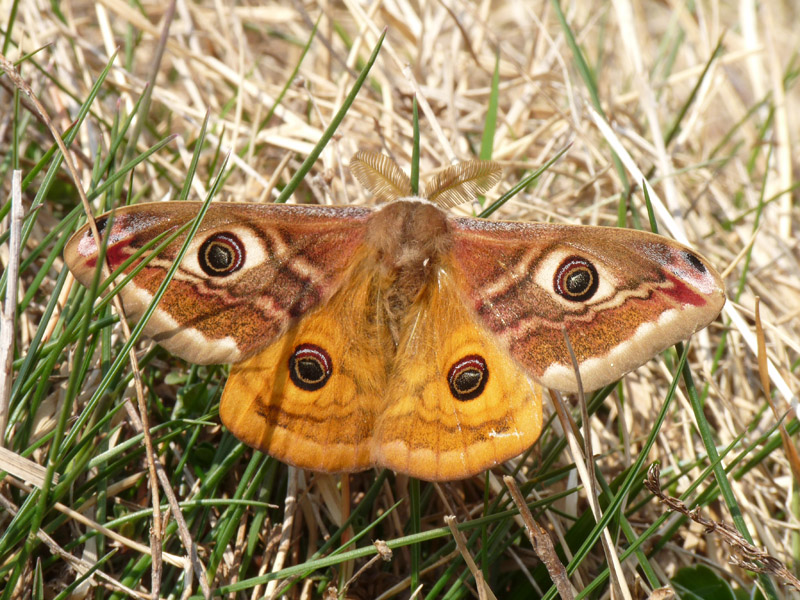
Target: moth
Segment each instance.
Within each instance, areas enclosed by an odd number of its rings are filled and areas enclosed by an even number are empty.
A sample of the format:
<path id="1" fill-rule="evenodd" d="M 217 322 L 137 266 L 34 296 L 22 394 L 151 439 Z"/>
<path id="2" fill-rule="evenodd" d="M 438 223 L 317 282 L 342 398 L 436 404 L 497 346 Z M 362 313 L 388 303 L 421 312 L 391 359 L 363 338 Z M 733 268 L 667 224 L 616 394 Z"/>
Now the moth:
<path id="1" fill-rule="evenodd" d="M 170 352 L 192 363 L 233 363 L 220 405 L 221 421 L 245 443 L 292 465 L 321 472 L 352 472 L 383 466 L 425 480 L 454 480 L 468 477 L 522 453 L 538 439 L 542 426 L 542 386 L 575 393 L 578 384 L 563 332 L 570 337 L 584 389 L 592 391 L 612 382 L 661 351 L 709 324 L 719 313 L 725 299 L 721 278 L 705 259 L 683 245 L 650 233 L 627 229 L 487 220 L 449 215 L 444 209 L 489 190 L 500 177 L 500 167 L 493 162 L 471 161 L 444 169 L 429 183 L 422 198 L 412 196 L 409 178 L 389 157 L 362 150 L 351 159 L 351 172 L 376 196 L 377 206 L 328 206 L 231 203 L 212 204 L 145 332 Z M 175 230 L 196 216 L 200 204 L 186 201 L 143 204 L 117 209 L 108 233 L 108 214 L 97 221 L 101 234 L 107 237 L 107 260 L 112 270 L 158 235 Z M 184 233 L 154 258 L 146 252 L 126 270 L 151 259 L 121 291 L 127 314 L 137 317 L 145 311 L 186 239 Z M 68 242 L 64 258 L 78 281 L 88 286 L 97 267 L 98 243 L 85 226 Z"/>

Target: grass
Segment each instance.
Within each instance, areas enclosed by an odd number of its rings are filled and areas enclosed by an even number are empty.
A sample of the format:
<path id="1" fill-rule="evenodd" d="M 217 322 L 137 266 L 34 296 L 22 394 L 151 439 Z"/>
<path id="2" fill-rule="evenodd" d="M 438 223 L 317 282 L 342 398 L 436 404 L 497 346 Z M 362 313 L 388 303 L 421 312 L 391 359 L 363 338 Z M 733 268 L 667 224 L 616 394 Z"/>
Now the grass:
<path id="1" fill-rule="evenodd" d="M 757 574 L 751 564 L 730 564 L 730 556 L 747 557 L 750 543 L 800 573 L 800 497 L 796 456 L 799 424 L 788 403 L 800 388 L 800 272 L 796 251 L 797 219 L 798 68 L 797 9 L 789 2 L 752 5 L 639 3 L 435 4 L 418 11 L 405 3 L 265 6 L 205 2 L 177 5 L 177 13 L 151 4 L 83 1 L 38 7 L 8 0 L 0 2 L 2 54 L 16 66 L 32 97 L 7 73 L 0 77 L 0 171 L 5 192 L 0 217 L 9 222 L 12 170 L 22 170 L 22 248 L 18 273 L 10 282 L 8 230 L 0 234 L 0 298 L 17 283 L 14 353 L 4 375 L 8 390 L 0 485 L 0 599 L 82 597 L 104 598 L 221 596 L 362 597 L 466 598 L 556 598 L 557 592 L 500 475 L 511 474 L 552 543 L 578 597 L 642 597 L 667 585 L 682 598 L 798 598 L 779 569 Z M 724 273 L 731 307 L 685 347 L 671 350 L 586 400 L 601 518 L 592 515 L 582 459 L 573 458 L 585 429 L 571 439 L 547 400 L 545 431 L 537 444 L 518 460 L 466 481 L 437 485 L 372 471 L 344 478 L 297 471 L 243 446 L 218 423 L 218 404 L 228 368 L 190 366 L 124 329 L 99 279 L 90 291 L 72 282 L 62 261 L 63 245 L 84 219 L 79 187 L 96 214 L 127 203 L 179 198 L 330 203 L 367 202 L 345 166 L 359 148 L 386 152 L 420 180 L 452 159 L 493 158 L 506 166 L 503 182 L 482 204 L 493 218 L 647 227 L 650 214 L 663 234 L 686 239 Z M 644 483 L 652 463 L 660 462 L 660 488 L 711 521 L 731 524 L 733 544 L 657 500 Z M 758 295 L 770 361 L 770 407 L 760 381 L 753 312 Z M 35 97 L 69 150 L 79 181 L 71 176 Z M 146 418 L 162 474 L 150 470 L 141 416 Z M 460 548 L 443 518 L 453 513 L 465 544 Z M 577 423 L 583 422 L 575 398 L 566 404 Z M 371 68 L 367 68 L 385 25 L 386 37 Z"/>

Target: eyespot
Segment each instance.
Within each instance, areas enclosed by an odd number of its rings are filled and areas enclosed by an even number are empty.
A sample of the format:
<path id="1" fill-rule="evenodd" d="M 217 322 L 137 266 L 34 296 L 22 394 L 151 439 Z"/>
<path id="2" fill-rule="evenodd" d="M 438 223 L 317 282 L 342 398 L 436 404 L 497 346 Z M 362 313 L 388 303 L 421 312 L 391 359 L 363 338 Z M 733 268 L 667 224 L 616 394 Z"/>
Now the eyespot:
<path id="1" fill-rule="evenodd" d="M 556 271 L 553 282 L 554 291 L 567 300 L 575 302 L 580 302 L 588 300 L 594 296 L 598 289 L 599 281 L 597 270 L 591 262 L 579 256 L 570 256 L 563 261 Z"/>
<path id="2" fill-rule="evenodd" d="M 221 232 L 209 236 L 201 245 L 198 252 L 198 261 L 201 268 L 207 275 L 217 277 L 230 275 L 240 269 L 245 261 L 245 251 L 244 244 L 236 235 L 226 232 Z"/>
<path id="3" fill-rule="evenodd" d="M 706 273 L 707 270 L 706 267 L 698 257 L 694 254 L 688 251 L 683 252 L 685 260 L 690 264 L 693 269 L 700 273 Z"/>
<path id="4" fill-rule="evenodd" d="M 488 380 L 489 374 L 488 367 L 485 360 L 481 356 L 475 355 L 468 355 L 455 363 L 450 369 L 448 375 L 448 381 L 451 394 L 458 400 L 465 401 L 474 399 L 481 395 L 485 388 Z"/>
<path id="5" fill-rule="evenodd" d="M 108 222 L 108 217 L 102 216 L 104 217 L 97 218 L 95 222 L 96 224 L 97 230 L 102 239 L 106 226 Z M 89 229 L 90 236 L 92 234 L 91 229 Z"/>
<path id="6" fill-rule="evenodd" d="M 292 382 L 299 388 L 306 391 L 315 391 L 321 389 L 329 380 L 333 370 L 331 358 L 325 350 L 315 344 L 302 344 L 297 346 L 289 359 L 289 375 Z"/>

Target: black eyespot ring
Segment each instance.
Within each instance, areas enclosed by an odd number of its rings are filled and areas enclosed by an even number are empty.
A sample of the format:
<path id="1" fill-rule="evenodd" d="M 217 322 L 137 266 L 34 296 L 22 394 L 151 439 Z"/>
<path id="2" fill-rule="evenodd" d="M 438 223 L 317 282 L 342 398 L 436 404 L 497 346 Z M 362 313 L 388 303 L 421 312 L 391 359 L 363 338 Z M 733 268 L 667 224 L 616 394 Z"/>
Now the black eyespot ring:
<path id="1" fill-rule="evenodd" d="M 198 252 L 198 261 L 201 268 L 208 276 L 221 277 L 229 275 L 237 271 L 244 265 L 246 253 L 243 242 L 234 234 L 227 232 L 220 232 L 209 236 L 201 245 Z"/>
<path id="2" fill-rule="evenodd" d="M 104 216 L 99 218 L 95 221 L 98 232 L 102 239 L 105 229 L 108 222 L 108 217 Z M 90 236 L 92 234 L 91 229 L 89 229 Z"/>
<path id="3" fill-rule="evenodd" d="M 688 251 L 684 251 L 684 257 L 694 270 L 700 273 L 706 273 L 707 270 L 705 266 L 698 256 Z"/>
<path id="4" fill-rule="evenodd" d="M 597 292 L 599 281 L 597 270 L 591 262 L 579 256 L 570 256 L 563 261 L 556 271 L 553 284 L 555 292 L 568 301 L 579 302 L 588 300 Z"/>
<path id="5" fill-rule="evenodd" d="M 468 355 L 456 362 L 450 369 L 447 377 L 451 393 L 455 399 L 462 401 L 467 401 L 476 398 L 481 395 L 485 388 L 488 381 L 489 373 L 488 367 L 484 358 L 478 355 Z"/>
<path id="6" fill-rule="evenodd" d="M 289 375 L 292 382 L 299 388 L 306 391 L 315 391 L 323 388 L 332 375 L 333 367 L 329 354 L 319 346 L 312 344 L 302 344 L 297 346 L 289 359 Z"/>

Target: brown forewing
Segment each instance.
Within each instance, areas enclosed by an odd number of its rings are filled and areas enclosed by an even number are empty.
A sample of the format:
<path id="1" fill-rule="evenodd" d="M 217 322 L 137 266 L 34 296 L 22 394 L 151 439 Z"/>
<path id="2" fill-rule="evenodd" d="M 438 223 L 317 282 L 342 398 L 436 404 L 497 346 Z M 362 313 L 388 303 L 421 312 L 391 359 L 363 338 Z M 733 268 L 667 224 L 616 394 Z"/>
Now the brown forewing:
<path id="1" fill-rule="evenodd" d="M 484 325 L 501 339 L 511 354 L 531 376 L 548 386 L 567 391 L 575 391 L 574 375 L 549 379 L 548 368 L 558 366 L 571 373 L 571 361 L 564 338 L 565 328 L 580 364 L 583 383 L 587 390 L 602 387 L 645 362 L 659 351 L 689 336 L 715 318 L 725 300 L 720 277 L 707 263 L 676 242 L 645 232 L 616 228 L 554 225 L 535 223 L 491 222 L 474 219 L 453 219 L 454 255 L 470 303 Z M 556 255 L 576 255 L 589 259 L 608 277 L 612 293 L 600 301 L 570 304 L 557 297 L 553 289 L 553 273 L 541 270 L 551 268 L 547 258 Z M 673 318 L 656 325 L 669 310 Z M 691 264 L 700 264 L 699 270 L 691 270 Z"/>
<path id="2" fill-rule="evenodd" d="M 363 239 L 369 209 L 353 207 L 327 207 L 218 203 L 210 207 L 186 256 L 148 324 L 145 333 L 182 358 L 198 363 L 235 362 L 253 354 L 283 332 L 291 322 L 328 299 L 341 283 L 341 275 Z M 200 202 L 171 202 L 140 205 L 120 209 L 115 212 L 107 250 L 108 261 L 112 270 L 160 233 L 174 231 L 199 213 Z M 209 278 L 198 272 L 196 251 L 210 235 L 233 230 L 242 242 L 246 256 L 245 267 L 231 277 Z M 153 258 L 121 292 L 129 316 L 138 317 L 143 313 L 184 243 L 185 235 L 181 235 L 157 256 Z M 87 226 L 70 239 L 65 252 L 66 260 L 78 280 L 86 286 L 91 282 L 97 259 L 97 248 Z M 146 251 L 127 271 L 150 255 Z"/>

